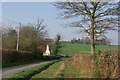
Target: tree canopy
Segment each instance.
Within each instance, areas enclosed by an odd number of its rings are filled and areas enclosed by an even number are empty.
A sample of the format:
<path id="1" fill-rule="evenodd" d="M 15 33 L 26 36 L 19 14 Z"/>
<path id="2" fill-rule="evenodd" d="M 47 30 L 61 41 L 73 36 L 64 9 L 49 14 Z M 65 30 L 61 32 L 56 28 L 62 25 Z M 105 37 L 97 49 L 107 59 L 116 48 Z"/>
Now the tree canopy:
<path id="1" fill-rule="evenodd" d="M 96 39 L 102 36 L 103 37 L 105 37 L 105 33 L 106 33 L 110 30 L 118 30 L 118 22 L 119 8 L 117 4 L 117 2 L 110 2 L 112 1 L 106 2 L 80 2 L 76 1 L 74 2 L 56 2 L 53 4 L 59 11 L 60 9 L 60 17 L 66 19 L 72 18 L 76 18 L 76 20 L 75 21 L 70 23 L 69 25 L 68 23 L 68 26 L 77 27 L 79 27 L 90 36 L 91 48 L 91 53 L 93 56 L 95 49 L 95 39 Z"/>

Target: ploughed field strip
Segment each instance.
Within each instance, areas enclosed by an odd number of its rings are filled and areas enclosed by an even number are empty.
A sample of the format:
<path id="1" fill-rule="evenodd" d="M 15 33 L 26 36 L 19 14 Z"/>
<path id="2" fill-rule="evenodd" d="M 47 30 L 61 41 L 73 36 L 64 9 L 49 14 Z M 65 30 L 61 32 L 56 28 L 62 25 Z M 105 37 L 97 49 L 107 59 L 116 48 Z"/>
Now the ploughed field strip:
<path id="1" fill-rule="evenodd" d="M 57 77 L 61 72 L 64 68 L 65 65 L 63 61 L 59 61 L 61 62 L 58 62 L 52 65 L 48 68 L 40 73 L 32 77 L 31 80 L 33 79 L 34 80 L 34 78 L 57 78 Z"/>

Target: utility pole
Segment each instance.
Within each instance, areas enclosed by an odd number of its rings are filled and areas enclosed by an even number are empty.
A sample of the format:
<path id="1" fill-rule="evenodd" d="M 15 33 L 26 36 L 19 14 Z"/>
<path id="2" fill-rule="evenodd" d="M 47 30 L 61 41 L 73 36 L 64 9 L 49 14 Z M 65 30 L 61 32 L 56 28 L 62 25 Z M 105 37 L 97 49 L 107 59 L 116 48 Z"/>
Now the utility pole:
<path id="1" fill-rule="evenodd" d="M 19 23 L 19 25 L 17 33 L 17 41 L 16 50 L 20 49 L 19 48 L 19 30 L 21 26 L 21 23 Z"/>

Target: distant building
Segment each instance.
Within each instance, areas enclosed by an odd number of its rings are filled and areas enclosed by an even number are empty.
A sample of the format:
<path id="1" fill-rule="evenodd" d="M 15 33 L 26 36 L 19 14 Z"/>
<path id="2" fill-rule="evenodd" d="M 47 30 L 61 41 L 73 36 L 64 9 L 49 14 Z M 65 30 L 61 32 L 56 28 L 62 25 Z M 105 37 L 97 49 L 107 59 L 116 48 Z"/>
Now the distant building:
<path id="1" fill-rule="evenodd" d="M 45 38 L 42 40 L 48 43 L 54 43 L 54 40 L 49 38 Z"/>

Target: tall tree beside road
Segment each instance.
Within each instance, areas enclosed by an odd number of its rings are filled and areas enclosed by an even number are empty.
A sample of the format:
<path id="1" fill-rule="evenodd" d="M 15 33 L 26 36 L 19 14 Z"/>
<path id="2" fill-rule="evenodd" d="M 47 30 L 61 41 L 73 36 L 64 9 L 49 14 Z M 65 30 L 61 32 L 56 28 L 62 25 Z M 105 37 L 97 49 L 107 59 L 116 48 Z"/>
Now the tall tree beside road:
<path id="1" fill-rule="evenodd" d="M 67 25 L 74 27 L 79 27 L 90 36 L 91 50 L 91 56 L 94 56 L 95 50 L 95 39 L 101 37 L 101 36 L 104 37 L 107 32 L 111 30 L 117 30 L 118 26 L 118 15 L 120 14 L 118 10 L 119 10 L 118 6 L 118 2 L 79 2 L 75 1 L 77 2 L 57 2 L 53 3 L 54 6 L 59 9 L 61 13 L 60 14 L 61 18 L 67 19 L 72 18 L 77 18 L 76 21 L 72 22 L 69 24 Z"/>

